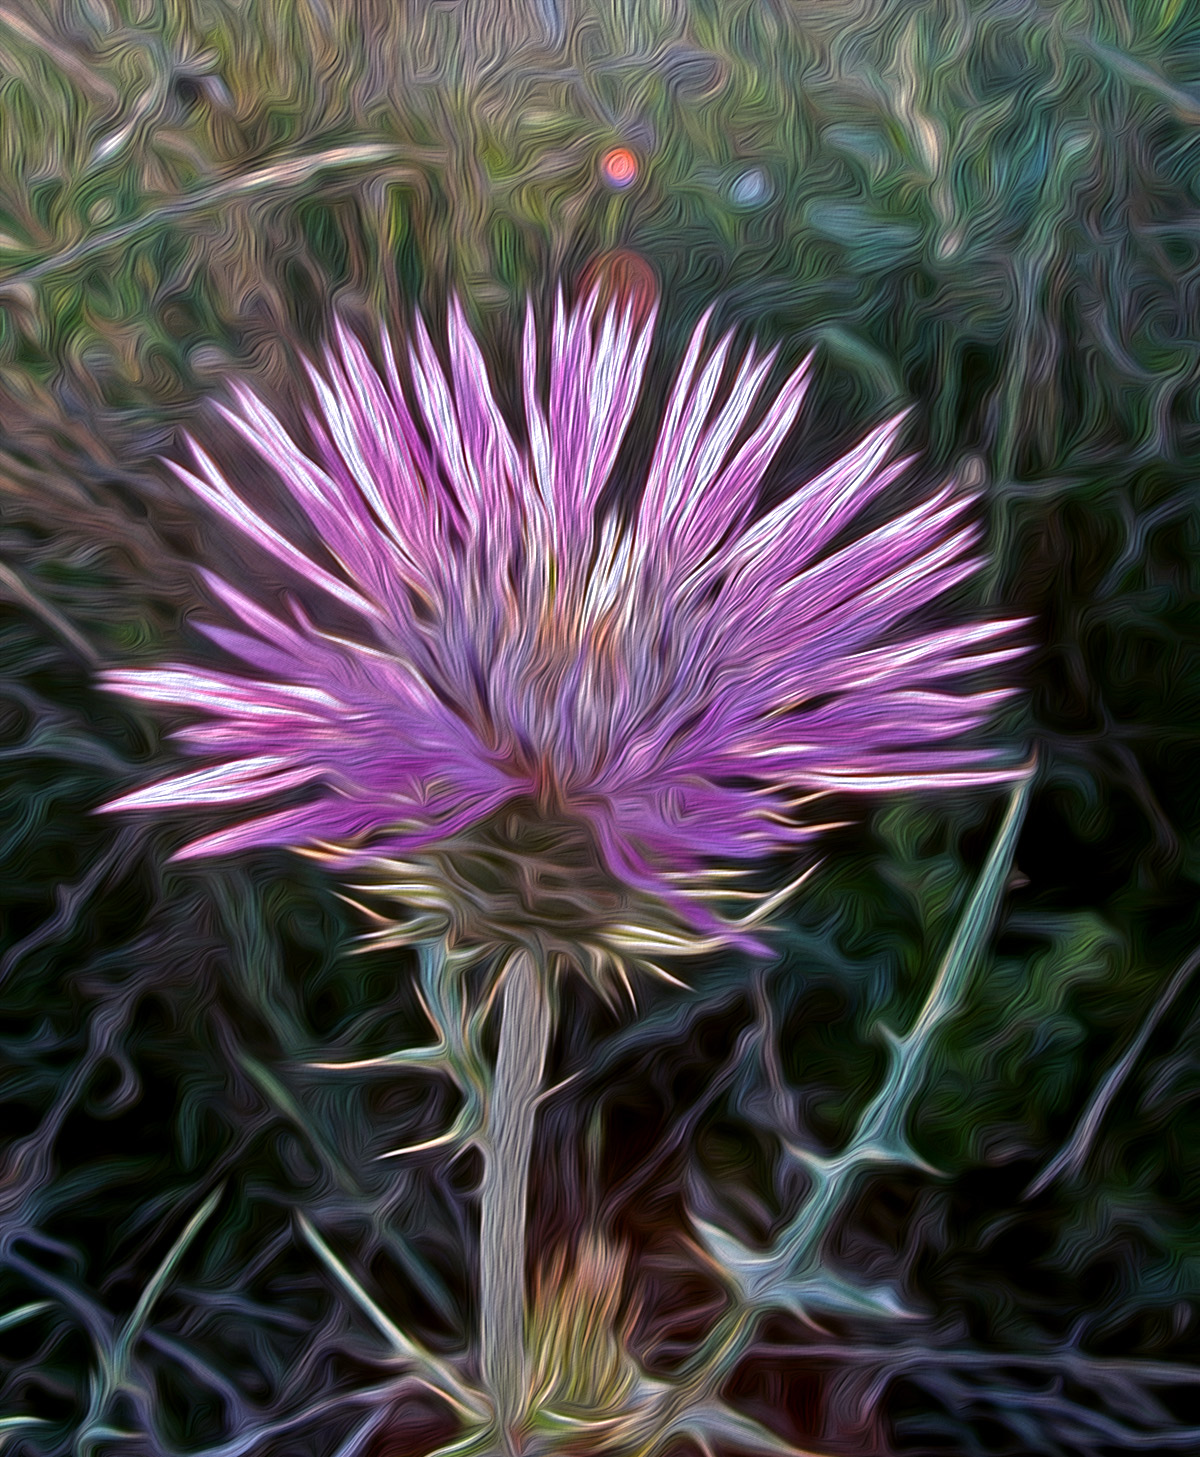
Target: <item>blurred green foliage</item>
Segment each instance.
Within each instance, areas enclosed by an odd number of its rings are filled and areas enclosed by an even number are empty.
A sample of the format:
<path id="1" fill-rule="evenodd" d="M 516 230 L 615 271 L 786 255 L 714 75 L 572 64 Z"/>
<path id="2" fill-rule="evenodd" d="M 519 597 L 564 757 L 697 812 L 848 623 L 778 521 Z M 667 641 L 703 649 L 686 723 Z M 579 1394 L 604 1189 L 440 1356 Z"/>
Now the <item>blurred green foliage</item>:
<path id="1" fill-rule="evenodd" d="M 727 1379 L 725 1396 L 791 1441 L 834 1452 L 1089 1453 L 1200 1449 L 1194 1376 L 1200 1273 L 1198 989 L 1174 974 L 1198 940 L 1200 575 L 1200 12 L 1179 0 L 853 0 L 499 0 L 490 5 L 372 0 L 5 0 L 0 9 L 0 1050 L 5 1128 L 0 1244 L 9 1316 L 0 1309 L 0 1446 L 15 1453 L 427 1451 L 450 1434 L 446 1412 L 393 1374 L 371 1321 L 328 1280 L 294 1225 L 300 1211 L 401 1326 L 441 1354 L 462 1348 L 472 1323 L 472 1156 L 376 1162 L 377 1154 L 447 1128 L 457 1108 L 449 1081 L 407 1073 L 351 1086 L 306 1064 L 382 1054 L 428 1037 L 408 964 L 348 954 L 357 923 L 323 880 L 282 855 L 200 875 L 166 866 L 171 830 L 94 818 L 92 808 L 169 757 L 149 719 L 95 692 L 97 665 L 153 660 L 184 639 L 202 602 L 190 562 L 226 554 L 163 465 L 237 377 L 294 411 L 302 401 L 297 359 L 318 347 L 336 313 L 369 335 L 463 295 L 505 379 L 526 294 L 540 307 L 615 248 L 649 260 L 661 289 L 660 370 L 705 306 L 795 358 L 818 346 L 815 396 L 772 489 L 798 479 L 887 413 L 912 402 L 918 478 L 952 472 L 981 494 L 988 530 L 984 597 L 1032 618 L 1021 701 L 1002 731 L 1037 748 L 1040 768 L 997 928 L 915 1091 L 906 1134 L 919 1161 L 860 1180 L 827 1249 L 830 1266 L 897 1290 L 911 1316 L 880 1332 L 855 1313 L 767 1322 Z M 575 1081 L 547 1105 L 538 1221 L 548 1245 L 590 1211 L 627 1240 L 640 1311 L 631 1327 L 646 1369 L 677 1370 L 717 1321 L 722 1297 L 695 1233 L 700 1214 L 764 1249 L 810 1188 L 785 1143 L 828 1155 L 845 1146 L 887 1072 L 884 1026 L 901 1035 L 919 1011 L 1001 822 L 996 795 L 884 804 L 826 841 L 824 865 L 777 934 L 780 962 L 701 967 L 690 995 L 640 988 L 642 1018 L 621 1018 L 568 988 L 557 1063 Z M 179 1233 L 219 1189 L 132 1341 L 138 1380 L 95 1382 Z M 620 144 L 639 160 L 630 188 L 606 185 L 599 160 Z M 1094 1094 L 1159 1006 L 1160 1017 L 1099 1106 Z M 1079 1155 L 1037 1187 L 1064 1147 Z"/>

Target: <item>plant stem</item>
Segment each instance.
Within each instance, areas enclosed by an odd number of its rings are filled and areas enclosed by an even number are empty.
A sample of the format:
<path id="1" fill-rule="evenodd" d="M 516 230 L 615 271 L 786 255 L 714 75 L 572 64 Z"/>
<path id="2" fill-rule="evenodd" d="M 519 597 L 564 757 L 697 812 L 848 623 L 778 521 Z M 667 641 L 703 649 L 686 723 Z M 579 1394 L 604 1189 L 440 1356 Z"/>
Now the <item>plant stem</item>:
<path id="1" fill-rule="evenodd" d="M 506 1447 L 524 1415 L 528 1388 L 525 1337 L 525 1268 L 527 1183 L 535 1119 L 551 1027 L 551 1013 L 541 968 L 527 951 L 519 951 L 511 958 L 504 974 L 502 1018 L 494 1079 L 486 1117 L 485 1141 L 486 1159 L 481 1202 L 481 1269 L 480 1273 L 481 1361 L 484 1380 L 493 1398 Z"/>

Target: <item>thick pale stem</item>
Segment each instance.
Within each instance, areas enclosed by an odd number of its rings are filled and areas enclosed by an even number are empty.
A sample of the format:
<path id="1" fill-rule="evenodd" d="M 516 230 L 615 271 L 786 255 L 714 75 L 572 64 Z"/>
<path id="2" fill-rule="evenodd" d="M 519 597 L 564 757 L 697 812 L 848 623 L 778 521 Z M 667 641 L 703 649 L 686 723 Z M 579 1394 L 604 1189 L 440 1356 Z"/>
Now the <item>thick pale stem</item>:
<path id="1" fill-rule="evenodd" d="M 528 1394 L 524 1292 L 528 1174 L 535 1119 L 551 1027 L 551 1011 L 541 968 L 527 952 L 518 952 L 509 963 L 504 976 L 502 1018 L 494 1081 L 487 1114 L 486 1159 L 481 1202 L 481 1254 L 480 1291 L 482 1372 L 506 1438 L 521 1423 Z"/>

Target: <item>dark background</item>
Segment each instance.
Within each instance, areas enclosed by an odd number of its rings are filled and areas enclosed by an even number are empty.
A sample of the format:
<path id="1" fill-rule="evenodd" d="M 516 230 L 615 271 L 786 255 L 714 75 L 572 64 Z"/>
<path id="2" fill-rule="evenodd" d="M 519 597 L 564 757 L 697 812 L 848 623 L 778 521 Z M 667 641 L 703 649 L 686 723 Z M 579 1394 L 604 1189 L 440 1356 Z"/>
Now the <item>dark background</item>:
<path id="1" fill-rule="evenodd" d="M 1037 778 L 993 930 L 905 1112 L 907 1138 L 931 1168 L 887 1167 L 859 1180 L 825 1246 L 830 1266 L 900 1291 L 913 1316 L 773 1316 L 724 1382 L 727 1403 L 814 1451 L 982 1454 L 1200 1451 L 1195 1367 L 1200 1281 L 1200 979 L 1178 974 L 1197 944 L 1200 343 L 1200 16 L 1187 0 L 969 4 L 639 0 L 400 4 L 352 0 L 14 0 L 0 12 L 0 1129 L 0 1428 L 9 1452 L 424 1453 L 455 1432 L 444 1407 L 411 1391 L 370 1397 L 387 1375 L 373 1328 L 296 1234 L 301 1210 L 395 1321 L 443 1353 L 463 1350 L 472 1325 L 475 1155 L 375 1159 L 448 1126 L 457 1094 L 439 1077 L 337 1079 L 302 1064 L 385 1052 L 428 1037 L 405 954 L 351 955 L 361 924 L 317 871 L 282 853 L 192 869 L 165 863 L 187 827 L 93 816 L 95 805 L 174 762 L 151 716 L 95 690 L 94 671 L 199 651 L 190 616 L 207 609 L 191 563 L 234 560 L 166 467 L 186 430 L 229 448 L 211 402 L 242 378 L 292 416 L 305 401 L 297 355 L 316 350 L 336 313 L 368 335 L 462 296 L 504 380 L 527 294 L 544 319 L 559 279 L 651 277 L 662 299 L 652 405 L 701 310 L 780 349 L 779 373 L 816 346 L 816 388 L 767 491 L 793 486 L 899 407 L 925 485 L 953 474 L 982 493 L 989 564 L 961 605 L 1033 618 L 1002 740 L 1038 754 Z M 599 1220 L 625 1261 L 621 1330 L 643 1369 L 669 1376 L 713 1325 L 721 1284 L 699 1247 L 700 1216 L 763 1249 L 806 1193 L 782 1139 L 831 1152 L 843 1146 L 886 1071 L 882 1026 L 903 1032 L 917 1013 L 1004 816 L 1000 791 L 880 801 L 826 841 L 824 866 L 781 920 L 774 964 L 726 956 L 688 969 L 691 994 L 640 986 L 641 1020 L 568 987 L 554 1066 L 579 1078 L 546 1108 L 534 1201 L 535 1253 Z M 632 185 L 613 189 L 600 163 L 618 145 L 638 160 Z M 162 1263 L 209 1193 L 220 1197 L 175 1262 Z M 1097 1114 L 1055 1178 L 1039 1181 L 1091 1108 Z"/>

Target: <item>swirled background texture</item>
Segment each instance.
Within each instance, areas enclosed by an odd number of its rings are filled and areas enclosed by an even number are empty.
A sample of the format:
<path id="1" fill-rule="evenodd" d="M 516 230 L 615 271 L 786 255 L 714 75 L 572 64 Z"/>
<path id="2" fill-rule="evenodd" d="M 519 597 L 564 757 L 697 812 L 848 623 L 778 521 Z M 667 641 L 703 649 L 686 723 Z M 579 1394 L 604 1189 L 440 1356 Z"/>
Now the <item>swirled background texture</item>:
<path id="1" fill-rule="evenodd" d="M 1038 751 L 1037 780 L 989 932 L 901 1110 L 905 1158 L 862 1166 L 820 1251 L 858 1296 L 781 1306 L 715 1377 L 723 1401 L 794 1448 L 826 1453 L 1067 1454 L 1200 1451 L 1200 1059 L 1198 715 L 1200 711 L 1200 18 L 1181 0 L 754 0 L 1 0 L 0 62 L 0 1449 L 15 1454 L 424 1454 L 453 1439 L 453 1413 L 388 1362 L 387 1320 L 439 1354 L 463 1350 L 473 1325 L 477 1156 L 445 1148 L 380 1160 L 453 1124 L 457 1094 L 436 1074 L 338 1078 L 310 1064 L 379 1055 L 428 1037 L 410 957 L 350 953 L 361 923 L 318 870 L 282 853 L 175 866 L 163 827 L 93 815 L 94 807 L 175 762 L 151 715 L 95 690 L 96 670 L 175 658 L 204 603 L 192 562 L 246 570 L 164 464 L 186 432 L 208 439 L 235 379 L 297 420 L 304 396 L 296 355 L 315 354 L 337 316 L 367 337 L 463 299 L 504 390 L 527 296 L 547 319 L 558 280 L 659 296 L 658 381 L 712 300 L 718 324 L 780 349 L 778 379 L 814 347 L 819 361 L 804 418 L 767 484 L 773 500 L 902 407 L 926 486 L 952 474 L 984 496 L 989 563 L 970 605 L 1034 619 L 1006 734 Z M 715 1329 L 733 1247 L 767 1253 L 813 1192 L 815 1160 L 850 1146 L 888 1078 L 888 1040 L 913 1024 L 1005 816 L 1003 794 L 971 792 L 881 800 L 828 839 L 824 864 L 782 916 L 773 963 L 726 953 L 689 969 L 690 993 L 639 984 L 639 1016 L 568 985 L 535 1158 L 533 1304 L 545 1388 L 627 1390 L 633 1371 L 675 1379 Z M 730 1416 L 708 1450 L 745 1451 L 746 1432 Z M 703 1451 L 682 1428 L 660 1450 Z"/>

